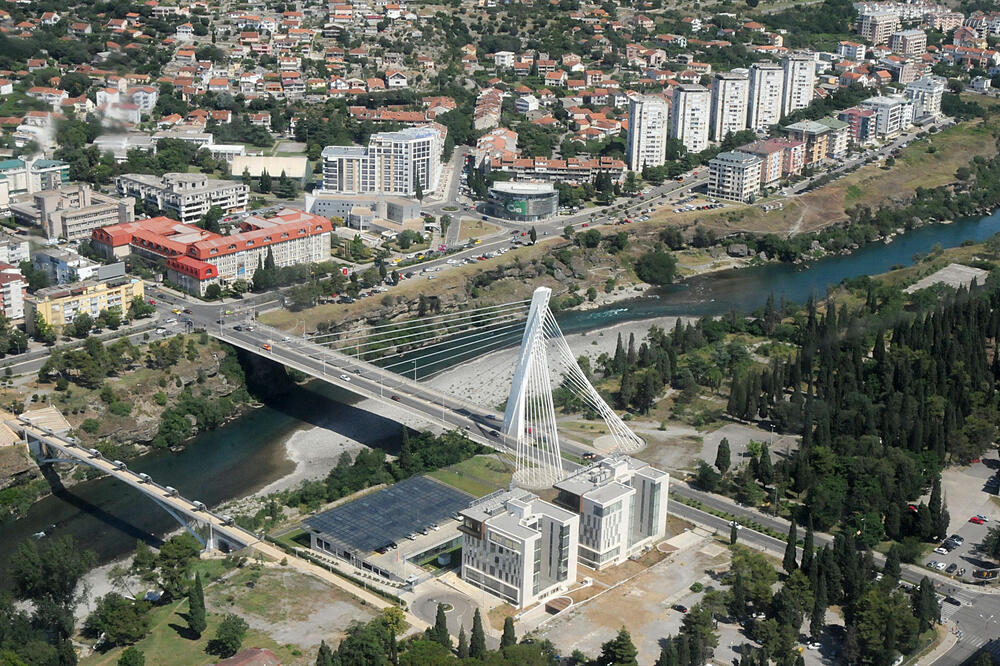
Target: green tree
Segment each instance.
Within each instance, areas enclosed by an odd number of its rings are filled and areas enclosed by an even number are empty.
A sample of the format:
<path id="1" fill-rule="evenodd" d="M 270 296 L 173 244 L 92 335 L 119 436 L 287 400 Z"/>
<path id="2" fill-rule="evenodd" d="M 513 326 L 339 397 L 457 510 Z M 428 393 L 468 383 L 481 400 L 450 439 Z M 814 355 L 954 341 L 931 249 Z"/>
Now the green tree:
<path id="1" fill-rule="evenodd" d="M 478 606 L 474 615 L 469 650 L 469 656 L 474 659 L 482 659 L 487 653 L 486 648 L 485 635 L 483 627 L 481 615 Z"/>
<path id="2" fill-rule="evenodd" d="M 932 625 L 940 622 L 940 607 L 934 589 L 934 585 L 927 576 L 924 576 L 914 594 L 913 609 L 915 615 L 919 623 L 919 631 L 922 633 L 928 630 Z"/>
<path id="3" fill-rule="evenodd" d="M 643 281 L 653 285 L 660 286 L 672 283 L 676 273 L 676 260 L 672 253 L 659 250 L 655 250 L 641 255 L 637 260 L 635 266 L 636 275 Z"/>
<path id="4" fill-rule="evenodd" d="M 335 666 L 333 653 L 324 640 L 322 640 L 317 655 L 315 666 Z"/>
<path id="5" fill-rule="evenodd" d="M 774 472 L 767 445 L 763 445 L 757 465 L 757 479 L 766 486 L 771 484 L 774 480 Z"/>
<path id="6" fill-rule="evenodd" d="M 537 240 L 537 232 L 534 226 L 532 226 L 529 230 L 529 238 L 532 243 L 535 243 Z"/>
<path id="7" fill-rule="evenodd" d="M 207 286 L 205 295 L 208 300 L 215 300 L 219 299 L 222 295 L 222 289 L 220 285 L 216 283 L 212 283 Z"/>
<path id="8" fill-rule="evenodd" d="M 51 345 L 55 342 L 57 337 L 53 328 L 43 317 L 40 312 L 36 310 L 34 320 L 34 335 L 35 339 L 47 345 Z"/>
<path id="9" fill-rule="evenodd" d="M 517 642 L 513 619 L 514 618 L 507 616 L 504 622 L 503 631 L 500 642 L 500 647 L 505 648 L 516 644 Z"/>
<path id="10" fill-rule="evenodd" d="M 161 586 L 168 598 L 175 599 L 180 598 L 187 587 L 187 578 L 191 563 L 198 555 L 200 551 L 200 545 L 194 537 L 187 533 L 183 533 L 172 537 L 165 542 L 160 549 L 158 560 Z"/>
<path id="11" fill-rule="evenodd" d="M 258 180 L 258 191 L 263 194 L 270 193 L 272 184 L 272 179 L 266 169 L 262 171 L 261 175 Z"/>
<path id="12" fill-rule="evenodd" d="M 785 571 L 790 574 L 798 568 L 796 548 L 797 536 L 797 526 L 794 518 L 790 525 L 782 564 Z"/>
<path id="13" fill-rule="evenodd" d="M 117 666 L 145 666 L 145 654 L 133 646 L 130 646 L 123 651 L 117 662 Z"/>
<path id="14" fill-rule="evenodd" d="M 573 225 L 566 225 L 563 230 L 563 234 L 564 238 L 568 239 L 572 239 L 575 233 Z"/>
<path id="15" fill-rule="evenodd" d="M 622 626 L 615 638 L 602 644 L 601 652 L 596 661 L 597 666 L 638 666 L 636 649 L 627 630 Z"/>
<path id="16" fill-rule="evenodd" d="M 730 467 L 731 463 L 731 454 L 729 442 L 727 438 L 723 438 L 720 442 L 718 447 L 715 465 L 719 472 L 724 476 Z"/>
<path id="17" fill-rule="evenodd" d="M 218 628 L 215 636 L 209 643 L 206 650 L 209 654 L 213 654 L 226 659 L 239 651 L 248 628 L 247 622 L 236 614 L 227 614 L 223 619 Z"/>
<path id="18" fill-rule="evenodd" d="M 8 561 L 7 568 L 8 580 L 16 598 L 38 602 L 48 601 L 67 608 L 72 608 L 76 601 L 75 591 L 78 581 L 97 562 L 93 551 L 82 549 L 71 536 L 61 536 L 41 541 L 23 540 Z"/>
<path id="19" fill-rule="evenodd" d="M 90 636 L 96 638 L 102 636 L 105 644 L 111 646 L 132 644 L 142 639 L 148 631 L 148 619 L 146 615 L 150 605 L 144 601 L 131 601 L 112 591 L 99 599 L 95 608 L 85 620 L 84 631 Z"/>
<path id="20" fill-rule="evenodd" d="M 469 643 L 463 626 L 462 626 L 459 633 L 457 651 L 457 656 L 461 659 L 465 659 L 469 657 Z"/>
<path id="21" fill-rule="evenodd" d="M 431 631 L 432 639 L 447 648 L 451 649 L 451 640 L 447 625 L 447 620 L 445 611 L 445 607 L 443 603 L 438 603 L 437 608 L 435 622 Z"/>
<path id="22" fill-rule="evenodd" d="M 738 543 L 739 525 L 734 521 L 731 522 L 730 537 L 730 545 L 734 545 Z"/>
<path id="23" fill-rule="evenodd" d="M 194 582 L 189 591 L 188 598 L 189 602 L 188 623 L 191 630 L 196 636 L 200 637 L 207 627 L 207 618 L 202 584 L 200 574 L 196 574 Z"/>

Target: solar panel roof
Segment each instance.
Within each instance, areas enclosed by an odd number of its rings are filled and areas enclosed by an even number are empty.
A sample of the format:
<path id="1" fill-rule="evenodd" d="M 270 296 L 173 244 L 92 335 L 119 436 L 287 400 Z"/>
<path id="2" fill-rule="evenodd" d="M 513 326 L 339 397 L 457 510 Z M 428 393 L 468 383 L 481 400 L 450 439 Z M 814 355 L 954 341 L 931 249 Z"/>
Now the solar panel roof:
<path id="1" fill-rule="evenodd" d="M 371 552 L 393 541 L 398 541 L 410 533 L 448 518 L 452 513 L 468 507 L 473 497 L 426 476 L 417 476 L 405 480 L 304 520 L 305 524 L 331 540 L 359 553 Z"/>

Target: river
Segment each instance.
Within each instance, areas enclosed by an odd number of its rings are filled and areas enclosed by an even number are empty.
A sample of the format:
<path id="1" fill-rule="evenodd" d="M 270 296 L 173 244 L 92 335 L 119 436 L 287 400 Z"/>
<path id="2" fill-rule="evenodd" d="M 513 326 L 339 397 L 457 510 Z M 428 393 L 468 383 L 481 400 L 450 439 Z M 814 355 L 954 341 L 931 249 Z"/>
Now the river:
<path id="1" fill-rule="evenodd" d="M 847 278 L 883 273 L 895 265 L 910 265 L 916 253 L 925 253 L 938 244 L 947 249 L 968 240 L 981 241 L 1000 231 L 1000 213 L 981 218 L 960 220 L 950 225 L 929 225 L 902 235 L 889 244 L 872 243 L 849 255 L 830 256 L 806 266 L 773 263 L 757 267 L 708 274 L 659 290 L 656 298 L 641 298 L 599 310 L 563 312 L 558 318 L 564 333 L 602 328 L 623 321 L 678 315 L 715 315 L 730 312 L 747 313 L 764 305 L 769 294 L 786 301 L 803 302 L 811 295 L 824 296 L 827 288 Z M 325 384 L 314 382 L 217 430 L 199 435 L 181 453 L 155 452 L 132 461 L 129 467 L 149 474 L 160 483 L 176 487 L 185 496 L 196 498 L 211 506 L 236 497 L 244 496 L 289 473 L 295 466 L 285 458 L 284 442 L 294 431 L 341 413 L 348 419 L 350 397 Z M 137 538 L 154 538 L 176 528 L 174 520 L 138 492 L 108 478 L 80 484 L 35 503 L 24 519 L 0 526 L 0 565 L 4 565 L 18 543 L 41 531 L 75 536 L 82 545 L 95 551 L 103 563 L 131 551 Z"/>

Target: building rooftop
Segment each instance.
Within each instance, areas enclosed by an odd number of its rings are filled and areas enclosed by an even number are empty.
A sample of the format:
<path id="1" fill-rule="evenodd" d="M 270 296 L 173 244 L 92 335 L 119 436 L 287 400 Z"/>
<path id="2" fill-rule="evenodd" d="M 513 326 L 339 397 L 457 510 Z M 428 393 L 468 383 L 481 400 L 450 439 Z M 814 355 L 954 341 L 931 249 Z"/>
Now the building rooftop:
<path id="1" fill-rule="evenodd" d="M 505 181 L 497 181 L 490 187 L 499 192 L 510 194 L 542 194 L 554 192 L 554 186 L 550 183 L 536 183 Z"/>

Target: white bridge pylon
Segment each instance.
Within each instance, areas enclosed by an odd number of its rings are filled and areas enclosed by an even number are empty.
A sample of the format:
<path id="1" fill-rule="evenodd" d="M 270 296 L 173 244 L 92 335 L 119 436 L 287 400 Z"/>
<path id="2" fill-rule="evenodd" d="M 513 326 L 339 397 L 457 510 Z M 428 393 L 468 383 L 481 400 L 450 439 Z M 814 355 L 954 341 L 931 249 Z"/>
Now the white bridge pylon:
<path id="1" fill-rule="evenodd" d="M 640 448 L 643 443 L 608 405 L 593 387 L 574 357 L 549 307 L 551 288 L 539 287 L 533 294 L 504 416 L 503 431 L 510 439 L 516 440 L 514 482 L 523 487 L 532 488 L 549 487 L 564 477 L 552 391 L 550 364 L 562 374 L 562 385 L 604 420 L 615 443 L 614 452 L 629 452 Z M 549 358 L 549 345 L 554 347 L 553 358 Z"/>

